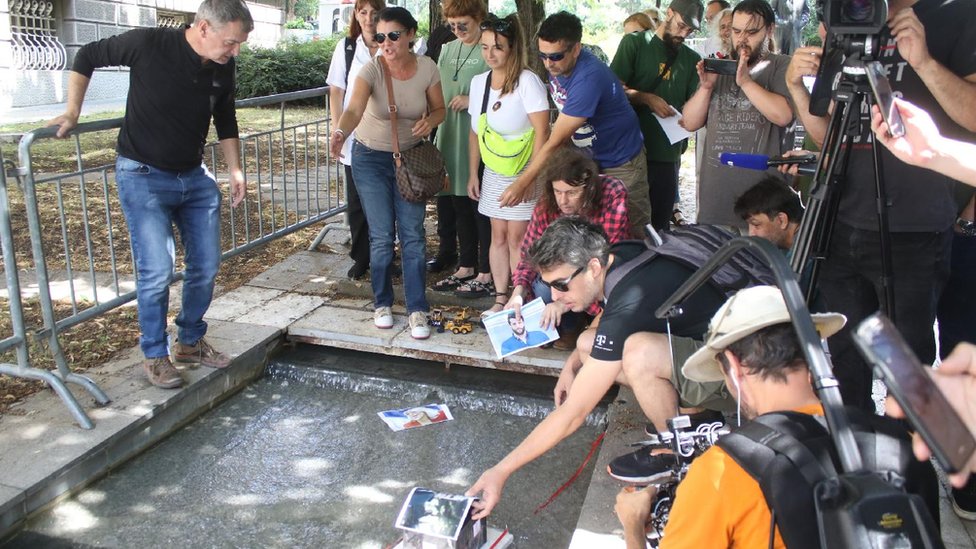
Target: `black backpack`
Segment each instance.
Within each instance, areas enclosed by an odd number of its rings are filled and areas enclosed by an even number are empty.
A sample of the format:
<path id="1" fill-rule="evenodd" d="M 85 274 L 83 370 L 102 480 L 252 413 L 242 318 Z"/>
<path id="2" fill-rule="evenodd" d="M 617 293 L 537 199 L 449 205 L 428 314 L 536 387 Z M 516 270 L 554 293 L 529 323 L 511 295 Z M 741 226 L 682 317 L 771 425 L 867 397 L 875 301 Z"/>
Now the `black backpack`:
<path id="1" fill-rule="evenodd" d="M 662 243 L 658 245 L 648 240 L 644 240 L 647 250 L 613 270 L 607 276 L 605 282 L 605 296 L 609 297 L 616 284 L 634 269 L 643 265 L 660 255 L 666 256 L 696 270 L 706 263 L 723 245 L 738 236 L 726 230 L 712 225 L 686 225 L 673 228 L 661 235 Z M 710 277 L 709 282 L 728 298 L 743 288 L 759 285 L 776 285 L 776 281 L 771 270 L 760 256 L 750 249 L 742 249 L 736 253 Z"/>
<path id="2" fill-rule="evenodd" d="M 823 417 L 794 412 L 774 412 L 759 416 L 739 429 L 719 439 L 716 444 L 758 482 L 772 514 L 769 543 L 772 548 L 774 527 L 778 527 L 785 545 L 790 549 L 818 549 L 823 546 L 819 516 L 830 513 L 827 523 L 845 524 L 834 520 L 847 512 L 848 517 L 869 515 L 876 510 L 881 514 L 891 508 L 868 503 L 850 513 L 850 509 L 837 510 L 817 501 L 814 490 L 823 490 L 829 483 L 823 482 L 838 476 L 839 461 Z M 881 473 L 874 486 L 886 485 L 909 492 L 909 501 L 915 504 L 916 511 L 908 510 L 901 514 L 916 518 L 918 508 L 926 507 L 938 525 L 938 481 L 931 463 L 916 461 L 912 453 L 910 437 L 900 423 L 890 418 L 866 413 L 854 408 L 845 408 L 866 470 Z M 828 546 L 836 545 L 836 538 L 857 532 L 825 532 Z M 904 528 L 909 529 L 916 524 L 905 518 Z"/>

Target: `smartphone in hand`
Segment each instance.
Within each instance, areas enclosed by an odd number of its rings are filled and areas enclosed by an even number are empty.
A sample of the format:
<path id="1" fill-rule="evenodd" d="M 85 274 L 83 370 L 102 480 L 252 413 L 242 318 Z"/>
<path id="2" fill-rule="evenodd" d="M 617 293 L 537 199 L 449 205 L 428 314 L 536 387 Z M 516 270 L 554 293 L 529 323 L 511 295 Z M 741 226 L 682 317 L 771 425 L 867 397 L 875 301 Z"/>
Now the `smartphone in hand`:
<path id="1" fill-rule="evenodd" d="M 899 112 L 894 102 L 894 97 L 890 83 L 880 62 L 872 61 L 865 64 L 867 77 L 877 104 L 888 127 L 888 132 L 893 138 L 902 137 L 905 133 L 905 127 Z"/>
<path id="2" fill-rule="evenodd" d="M 882 314 L 876 313 L 863 321 L 851 336 L 865 358 L 872 365 L 904 412 L 913 428 L 918 432 L 943 470 L 950 474 L 963 470 L 976 448 L 976 442 L 967 426 L 961 420 L 892 323 Z"/>
<path id="3" fill-rule="evenodd" d="M 704 71 L 725 75 L 735 75 L 738 67 L 738 61 L 734 60 L 713 58 L 709 57 L 704 59 Z"/>

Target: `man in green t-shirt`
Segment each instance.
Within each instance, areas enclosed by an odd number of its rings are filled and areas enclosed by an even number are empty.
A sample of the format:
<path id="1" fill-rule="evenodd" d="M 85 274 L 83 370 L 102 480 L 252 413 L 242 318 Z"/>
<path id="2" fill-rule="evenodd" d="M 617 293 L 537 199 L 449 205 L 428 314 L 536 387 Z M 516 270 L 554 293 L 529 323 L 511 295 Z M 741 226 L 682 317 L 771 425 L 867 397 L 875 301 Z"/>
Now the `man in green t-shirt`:
<path id="1" fill-rule="evenodd" d="M 685 39 L 692 31 L 699 29 L 704 8 L 699 0 L 674 0 L 667 11 L 667 19 L 656 29 L 624 35 L 610 67 L 627 88 L 627 94 L 638 116 L 647 154 L 647 166 L 652 219 L 652 224 L 657 231 L 667 230 L 677 195 L 680 157 L 687 145 L 687 139 L 672 144 L 655 115 L 674 120 L 686 102 L 698 88 L 699 80 L 696 68 L 700 56 L 683 43 Z"/>

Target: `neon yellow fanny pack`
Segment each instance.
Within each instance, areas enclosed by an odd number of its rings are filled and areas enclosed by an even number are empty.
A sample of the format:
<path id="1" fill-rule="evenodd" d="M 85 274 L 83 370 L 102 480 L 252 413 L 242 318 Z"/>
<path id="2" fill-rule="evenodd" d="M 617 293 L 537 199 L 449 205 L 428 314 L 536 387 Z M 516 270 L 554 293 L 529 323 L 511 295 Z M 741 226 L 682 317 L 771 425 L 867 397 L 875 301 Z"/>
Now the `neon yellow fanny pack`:
<path id="1" fill-rule="evenodd" d="M 507 140 L 501 135 L 491 129 L 487 122 L 487 113 L 482 113 L 479 119 L 479 147 L 482 159 L 485 165 L 497 173 L 504 176 L 513 176 L 519 173 L 528 162 L 532 154 L 535 133 L 533 128 L 513 139 Z"/>

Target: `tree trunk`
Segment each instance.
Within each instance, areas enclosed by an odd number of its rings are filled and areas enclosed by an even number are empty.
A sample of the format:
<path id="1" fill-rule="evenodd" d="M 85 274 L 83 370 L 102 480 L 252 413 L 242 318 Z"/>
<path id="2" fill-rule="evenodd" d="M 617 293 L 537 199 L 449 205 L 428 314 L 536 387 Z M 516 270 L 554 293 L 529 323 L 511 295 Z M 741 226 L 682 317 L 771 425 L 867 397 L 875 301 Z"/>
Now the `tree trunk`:
<path id="1" fill-rule="evenodd" d="M 515 0 L 517 10 L 523 33 L 526 39 L 529 58 L 528 60 L 530 68 L 542 77 L 544 81 L 547 77 L 544 67 L 541 61 L 538 57 L 538 42 L 536 38 L 536 33 L 539 26 L 545 17 L 545 8 L 543 0 Z"/>

